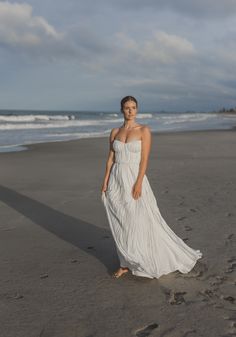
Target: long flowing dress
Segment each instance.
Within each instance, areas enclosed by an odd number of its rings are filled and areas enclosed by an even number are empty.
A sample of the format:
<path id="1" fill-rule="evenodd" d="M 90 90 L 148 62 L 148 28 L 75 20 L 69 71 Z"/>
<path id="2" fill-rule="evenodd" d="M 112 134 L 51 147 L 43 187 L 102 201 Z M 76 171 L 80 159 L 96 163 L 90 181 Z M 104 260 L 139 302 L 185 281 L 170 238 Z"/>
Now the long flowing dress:
<path id="1" fill-rule="evenodd" d="M 198 259 L 202 257 L 200 250 L 196 250 L 191 248 L 171 230 L 161 215 L 154 195 L 146 175 L 143 178 L 141 195 L 138 199 L 134 199 L 132 195 L 132 188 L 136 180 L 139 170 L 139 165 L 141 158 L 141 152 L 142 140 L 133 140 L 125 143 L 115 139 L 113 142 L 113 148 L 115 152 L 115 161 L 112 166 L 106 191 L 102 192 L 101 199 L 104 205 L 109 224 L 116 246 L 117 253 L 120 261 L 120 266 L 129 268 L 133 275 L 151 278 L 158 278 L 163 275 L 178 270 L 182 273 L 188 273 L 194 266 Z"/>

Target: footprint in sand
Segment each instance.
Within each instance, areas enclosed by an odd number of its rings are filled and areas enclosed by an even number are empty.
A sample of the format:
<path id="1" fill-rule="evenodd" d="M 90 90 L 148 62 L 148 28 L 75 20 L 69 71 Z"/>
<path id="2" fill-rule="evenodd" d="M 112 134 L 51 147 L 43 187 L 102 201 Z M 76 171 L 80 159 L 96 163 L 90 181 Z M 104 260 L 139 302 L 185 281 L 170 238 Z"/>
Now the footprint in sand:
<path id="1" fill-rule="evenodd" d="M 234 237 L 234 233 L 230 233 L 230 234 L 225 235 L 225 245 L 229 245 L 232 244 L 233 240 L 232 240 Z"/>
<path id="2" fill-rule="evenodd" d="M 222 299 L 229 302 L 233 304 L 235 302 L 235 298 L 232 296 L 226 296 L 222 295 L 221 294 L 220 299 Z"/>
<path id="3" fill-rule="evenodd" d="M 236 329 L 236 321 L 234 321 L 230 323 L 230 327 Z"/>
<path id="4" fill-rule="evenodd" d="M 169 192 L 168 190 L 165 190 L 161 192 L 161 194 L 165 194 Z"/>
<path id="5" fill-rule="evenodd" d="M 185 290 L 184 292 L 176 292 L 172 291 L 170 295 L 169 302 L 172 305 L 178 305 L 186 302 L 185 301 L 183 294 L 184 295 L 186 294 Z"/>
<path id="6" fill-rule="evenodd" d="M 21 294 L 19 293 L 16 293 L 14 297 L 14 299 L 18 299 L 16 300 L 21 299 L 25 297 Z"/>
<path id="7" fill-rule="evenodd" d="M 104 235 L 103 238 L 106 239 L 111 237 L 108 235 Z"/>
<path id="8" fill-rule="evenodd" d="M 224 272 L 227 273 L 232 273 L 236 268 L 236 259 L 235 257 L 231 257 L 231 258 L 227 260 L 228 264 L 228 266 L 225 270 Z"/>
<path id="9" fill-rule="evenodd" d="M 216 279 L 210 282 L 210 286 L 217 286 L 223 284 L 226 279 L 227 281 L 227 277 L 225 276 L 213 275 L 215 278 Z"/>
<path id="10" fill-rule="evenodd" d="M 226 217 L 231 217 L 232 215 L 232 213 L 230 212 L 228 212 L 226 213 L 225 214 Z"/>
<path id="11" fill-rule="evenodd" d="M 222 336 L 223 337 L 229 337 L 236 336 L 236 321 L 233 321 L 229 323 L 229 325 L 228 330 L 226 335 Z"/>
<path id="12" fill-rule="evenodd" d="M 40 277 L 42 279 L 48 278 L 48 274 L 41 274 Z"/>
<path id="13" fill-rule="evenodd" d="M 226 261 L 230 263 L 232 262 L 236 262 L 236 257 L 232 256 L 234 257 L 231 257 L 231 258 Z"/>
<path id="14" fill-rule="evenodd" d="M 152 323 L 142 328 L 135 331 L 135 336 L 140 337 L 146 337 L 150 335 L 154 329 L 156 329 L 159 325 L 156 323 Z"/>
<path id="15" fill-rule="evenodd" d="M 189 238 L 187 237 L 185 238 L 181 239 L 185 242 L 189 240 Z"/>
<path id="16" fill-rule="evenodd" d="M 185 231 L 192 231 L 192 228 L 190 226 L 186 225 L 184 227 Z"/>
<path id="17" fill-rule="evenodd" d="M 176 277 L 189 278 L 194 278 L 201 277 L 202 280 L 202 278 L 208 269 L 207 265 L 204 263 L 200 261 L 198 261 L 195 265 L 193 269 L 189 272 L 185 274 L 180 272 L 177 273 Z"/>
<path id="18" fill-rule="evenodd" d="M 202 300 L 203 302 L 207 301 L 207 302 L 217 298 L 218 300 L 218 295 L 211 289 L 203 288 L 205 289 L 200 290 L 199 293 L 203 298 Z"/>
<path id="19" fill-rule="evenodd" d="M 231 240 L 233 238 L 234 234 L 232 233 L 228 235 L 227 234 L 226 239 Z"/>
<path id="20" fill-rule="evenodd" d="M 189 211 L 193 212 L 197 212 L 197 210 L 193 208 L 190 208 Z"/>
<path id="21" fill-rule="evenodd" d="M 187 218 L 186 216 L 183 216 L 175 219 L 178 221 L 181 221 Z"/>
<path id="22" fill-rule="evenodd" d="M 172 305 L 178 305 L 186 302 L 185 301 L 183 294 L 184 296 L 186 293 L 185 291 L 181 292 L 177 292 L 171 289 L 161 286 L 161 289 L 164 294 L 165 294 L 167 302 Z"/>

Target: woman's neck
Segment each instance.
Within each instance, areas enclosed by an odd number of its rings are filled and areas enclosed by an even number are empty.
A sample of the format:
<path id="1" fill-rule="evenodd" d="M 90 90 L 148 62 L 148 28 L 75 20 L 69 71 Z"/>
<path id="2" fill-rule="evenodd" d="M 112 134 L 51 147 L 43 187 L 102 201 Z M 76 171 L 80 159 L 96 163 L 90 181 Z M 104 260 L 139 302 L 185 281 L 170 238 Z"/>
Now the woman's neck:
<path id="1" fill-rule="evenodd" d="M 132 121 L 124 121 L 123 126 L 124 129 L 131 129 L 135 127 L 136 125 L 137 127 L 137 123 Z"/>

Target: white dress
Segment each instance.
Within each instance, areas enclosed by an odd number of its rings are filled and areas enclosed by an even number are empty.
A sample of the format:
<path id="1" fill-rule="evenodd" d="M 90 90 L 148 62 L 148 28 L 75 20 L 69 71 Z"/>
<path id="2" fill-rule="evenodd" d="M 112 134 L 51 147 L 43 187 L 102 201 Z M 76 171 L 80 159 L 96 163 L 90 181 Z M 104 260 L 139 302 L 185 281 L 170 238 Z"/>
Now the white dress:
<path id="1" fill-rule="evenodd" d="M 115 161 L 111 169 L 107 189 L 101 196 L 102 203 L 104 204 L 109 224 L 116 246 L 117 253 L 120 261 L 120 266 L 129 268 L 133 275 L 151 278 L 158 278 L 163 275 L 178 270 L 183 273 L 188 273 L 194 266 L 198 259 L 202 257 L 200 250 L 195 250 L 191 248 L 180 238 L 173 232 L 162 217 L 152 190 L 146 175 L 143 178 L 141 195 L 138 199 L 134 199 L 131 193 L 139 171 L 139 165 L 141 158 L 141 152 L 142 140 L 135 140 L 125 143 L 115 139 L 113 143 L 113 148 L 115 152 Z"/>

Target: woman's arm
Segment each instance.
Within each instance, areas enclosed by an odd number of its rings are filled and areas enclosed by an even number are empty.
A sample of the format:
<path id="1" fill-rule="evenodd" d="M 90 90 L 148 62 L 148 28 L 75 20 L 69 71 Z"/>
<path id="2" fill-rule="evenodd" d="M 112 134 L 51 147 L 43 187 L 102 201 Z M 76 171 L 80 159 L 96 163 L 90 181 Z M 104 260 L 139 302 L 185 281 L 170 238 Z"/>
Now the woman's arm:
<path id="1" fill-rule="evenodd" d="M 151 132 L 149 126 L 144 126 L 143 130 L 142 131 L 142 141 L 141 158 L 139 168 L 139 172 L 135 183 L 133 187 L 133 191 L 132 192 L 134 199 L 136 199 L 141 195 L 142 185 L 143 178 L 145 174 L 147 168 L 148 162 L 151 146 Z"/>
<path id="2" fill-rule="evenodd" d="M 113 149 L 113 145 L 112 144 L 115 137 L 116 131 L 117 129 L 115 128 L 113 129 L 112 129 L 110 134 L 109 141 L 109 149 L 108 158 L 106 164 L 105 174 L 101 190 L 101 192 L 105 192 L 106 191 L 109 178 L 110 174 L 111 168 L 114 162 L 114 159 L 115 153 Z"/>

